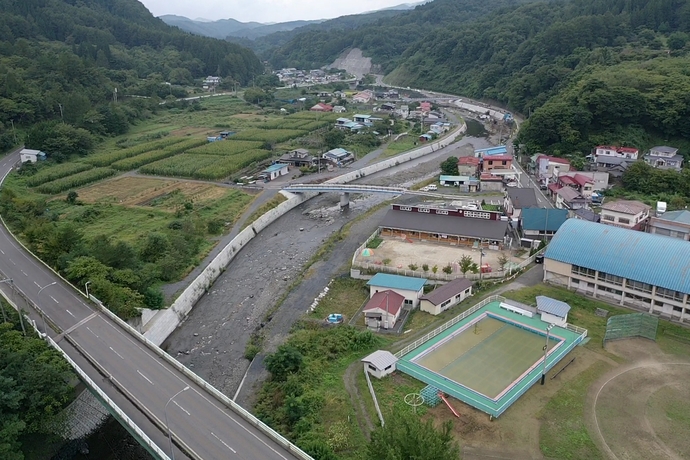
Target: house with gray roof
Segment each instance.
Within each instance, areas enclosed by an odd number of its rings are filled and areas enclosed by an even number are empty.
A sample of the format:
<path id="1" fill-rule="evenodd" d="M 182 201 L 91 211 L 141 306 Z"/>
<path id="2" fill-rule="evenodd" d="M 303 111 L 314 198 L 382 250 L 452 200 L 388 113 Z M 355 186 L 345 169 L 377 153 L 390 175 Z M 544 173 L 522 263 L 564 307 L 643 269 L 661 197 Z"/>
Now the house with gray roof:
<path id="1" fill-rule="evenodd" d="M 420 310 L 427 312 L 433 315 L 437 315 L 444 311 L 461 302 L 472 295 L 472 282 L 465 278 L 456 278 L 456 279 L 438 287 L 429 293 L 422 296 L 420 304 Z"/>
<path id="2" fill-rule="evenodd" d="M 361 360 L 364 364 L 365 370 L 375 377 L 380 379 L 392 373 L 396 370 L 396 364 L 398 359 L 390 352 L 386 350 L 377 350 Z"/>
<path id="3" fill-rule="evenodd" d="M 690 322 L 690 244 L 680 239 L 575 219 L 569 219 L 560 228 L 544 253 L 544 282 L 562 286 L 595 298 L 599 298 L 638 310 L 683 322 Z"/>
<path id="4" fill-rule="evenodd" d="M 683 160 L 683 156 L 679 154 L 677 148 L 666 146 L 657 146 L 650 149 L 650 150 L 644 157 L 644 161 L 648 164 L 659 169 L 673 169 L 679 171 L 682 169 Z"/>
<path id="5" fill-rule="evenodd" d="M 651 218 L 647 226 L 647 232 L 649 233 L 668 236 L 686 241 L 690 241 L 690 211 L 686 210 L 679 210 L 667 212 L 661 215 Z"/>
<path id="6" fill-rule="evenodd" d="M 530 187 L 523 188 L 515 187 L 511 187 L 506 189 L 506 195 L 504 199 L 504 207 L 506 214 L 515 217 L 519 217 L 521 209 L 533 207 L 539 207 L 535 190 Z"/>

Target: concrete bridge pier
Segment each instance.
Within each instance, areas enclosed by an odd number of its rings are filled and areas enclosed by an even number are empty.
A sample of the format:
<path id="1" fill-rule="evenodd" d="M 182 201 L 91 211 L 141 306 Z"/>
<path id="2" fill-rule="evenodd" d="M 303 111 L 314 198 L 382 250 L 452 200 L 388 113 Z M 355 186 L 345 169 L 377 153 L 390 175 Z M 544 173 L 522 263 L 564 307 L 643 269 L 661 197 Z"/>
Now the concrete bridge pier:
<path id="1" fill-rule="evenodd" d="M 340 201 L 340 206 L 341 208 L 345 208 L 349 207 L 349 192 L 344 192 L 341 194 Z"/>

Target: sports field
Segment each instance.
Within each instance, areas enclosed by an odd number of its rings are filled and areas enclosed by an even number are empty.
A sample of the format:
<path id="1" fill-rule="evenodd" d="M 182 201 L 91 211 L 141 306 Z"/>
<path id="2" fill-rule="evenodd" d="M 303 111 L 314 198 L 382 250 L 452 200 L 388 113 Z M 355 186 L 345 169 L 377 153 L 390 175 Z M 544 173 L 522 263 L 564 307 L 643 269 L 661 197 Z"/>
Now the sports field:
<path id="1" fill-rule="evenodd" d="M 417 357 L 413 361 L 450 379 L 493 399 L 496 398 L 529 368 L 543 358 L 544 337 L 517 327 L 509 323 L 487 316 L 436 347 Z M 549 349 L 560 342 L 551 338 L 549 342 Z"/>
<path id="2" fill-rule="evenodd" d="M 535 383 L 539 380 L 544 369 L 544 348 L 548 324 L 540 319 L 539 315 L 505 306 L 500 298 L 481 307 L 477 306 L 462 314 L 456 319 L 441 327 L 438 334 L 430 334 L 430 338 L 398 358 L 397 369 L 435 388 L 495 417 L 500 415 Z M 586 337 L 586 331 L 557 327 L 553 327 L 550 333 L 545 371 L 552 368 Z"/>

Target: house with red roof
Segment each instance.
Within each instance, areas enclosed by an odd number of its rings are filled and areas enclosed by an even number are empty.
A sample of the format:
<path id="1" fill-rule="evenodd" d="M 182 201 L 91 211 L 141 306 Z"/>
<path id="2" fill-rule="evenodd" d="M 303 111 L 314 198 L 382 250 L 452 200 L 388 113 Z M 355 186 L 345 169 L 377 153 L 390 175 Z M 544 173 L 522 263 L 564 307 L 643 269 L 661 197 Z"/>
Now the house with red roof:
<path id="1" fill-rule="evenodd" d="M 419 110 L 423 112 L 430 112 L 432 109 L 432 104 L 429 102 L 421 102 L 419 106 Z"/>
<path id="2" fill-rule="evenodd" d="M 470 157 L 460 157 L 458 160 L 458 175 L 476 177 L 478 173 L 479 169 L 480 159 L 476 157 L 472 156 Z"/>
<path id="3" fill-rule="evenodd" d="M 405 297 L 391 289 L 376 292 L 367 303 L 363 310 L 365 325 L 370 328 L 377 329 L 392 329 L 397 321 L 403 309 Z"/>
<path id="4" fill-rule="evenodd" d="M 334 107 L 329 104 L 323 103 L 317 103 L 317 104 L 312 107 L 311 107 L 310 111 L 323 112 L 332 112 Z"/>
<path id="5" fill-rule="evenodd" d="M 567 159 L 545 155 L 539 155 L 536 159 L 536 172 L 539 179 L 545 182 L 552 182 L 562 173 L 570 171 L 571 166 L 569 161 Z"/>

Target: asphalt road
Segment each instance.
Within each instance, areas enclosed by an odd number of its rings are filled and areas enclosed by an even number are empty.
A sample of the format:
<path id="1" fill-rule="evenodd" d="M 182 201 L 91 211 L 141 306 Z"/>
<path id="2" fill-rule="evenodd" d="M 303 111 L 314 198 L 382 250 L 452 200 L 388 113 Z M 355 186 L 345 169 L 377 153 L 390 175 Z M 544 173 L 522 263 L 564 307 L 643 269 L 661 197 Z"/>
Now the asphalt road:
<path id="1" fill-rule="evenodd" d="M 0 274 L 13 279 L 13 285 L 45 313 L 47 323 L 54 325 L 61 334 L 48 330 L 49 334 L 77 361 L 91 363 L 83 368 L 96 383 L 108 394 L 127 393 L 129 403 L 122 408 L 154 441 L 165 452 L 169 452 L 166 435 L 152 423 L 151 419 L 164 423 L 167 414 L 171 432 L 201 459 L 291 459 L 295 457 L 195 384 L 119 326 L 86 302 L 81 295 L 23 249 L 4 227 L 0 225 Z M 18 151 L 0 159 L 0 178 L 4 178 L 19 159 Z M 175 458 L 185 458 L 179 450 L 175 452 Z M 42 319 L 37 319 L 39 329 L 44 330 Z M 113 400 L 123 400 L 122 394 L 114 395 Z M 177 394 L 169 405 L 170 398 Z M 189 386 L 188 390 L 177 393 Z"/>

